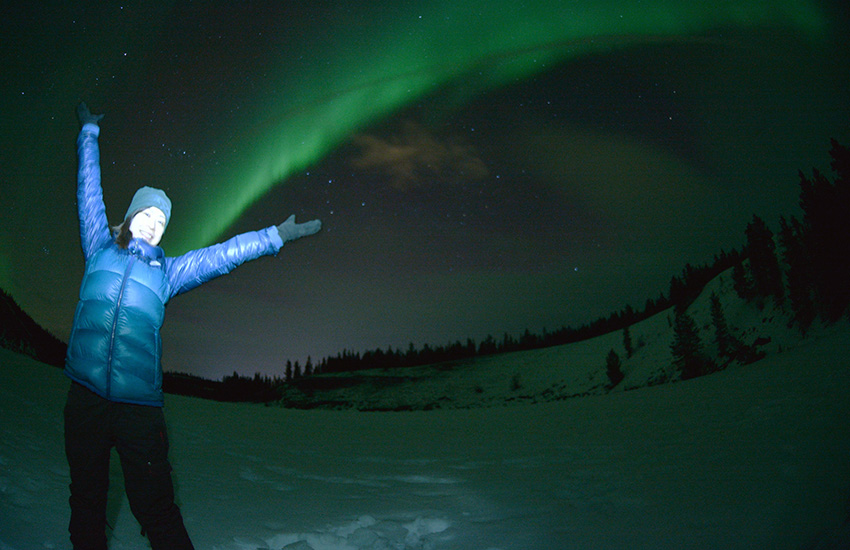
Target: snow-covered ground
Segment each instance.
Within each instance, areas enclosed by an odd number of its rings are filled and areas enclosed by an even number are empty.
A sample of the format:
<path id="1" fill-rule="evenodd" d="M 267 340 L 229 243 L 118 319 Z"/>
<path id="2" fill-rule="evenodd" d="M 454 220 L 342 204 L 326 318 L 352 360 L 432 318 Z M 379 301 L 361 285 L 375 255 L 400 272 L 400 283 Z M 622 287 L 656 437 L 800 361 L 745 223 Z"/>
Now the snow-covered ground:
<path id="1" fill-rule="evenodd" d="M 757 363 L 684 382 L 538 404 L 416 412 L 301 411 L 247 404 L 225 404 L 168 395 L 166 404 L 178 496 L 188 529 L 198 550 L 282 549 L 315 550 L 400 549 L 528 550 L 535 549 L 783 549 L 848 548 L 850 478 L 850 327 L 844 323 L 813 335 L 792 348 Z M 68 382 L 59 370 L 0 349 L 0 550 L 70 549 L 66 532 L 68 475 L 63 450 L 61 414 Z M 119 464 L 114 459 L 109 513 L 111 549 L 147 549 L 123 493 Z M 597 350 L 603 358 L 608 341 Z"/>

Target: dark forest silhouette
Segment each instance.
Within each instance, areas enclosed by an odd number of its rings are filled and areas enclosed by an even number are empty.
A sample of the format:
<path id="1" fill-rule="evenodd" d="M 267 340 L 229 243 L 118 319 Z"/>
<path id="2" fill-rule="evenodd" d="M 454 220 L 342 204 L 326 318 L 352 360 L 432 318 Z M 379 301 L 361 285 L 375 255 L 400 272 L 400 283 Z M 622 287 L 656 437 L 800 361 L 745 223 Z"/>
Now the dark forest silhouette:
<path id="1" fill-rule="evenodd" d="M 616 331 L 623 330 L 625 351 L 630 355 L 632 347 L 628 327 L 670 308 L 675 308 L 674 339 L 671 348 L 674 361 L 683 379 L 709 374 L 732 361 L 748 363 L 761 357 L 754 349 L 744 345 L 729 334 L 719 304 L 712 300 L 712 315 L 718 349 L 725 363 L 718 364 L 705 357 L 692 320 L 685 311 L 713 278 L 731 268 L 736 293 L 743 299 L 763 306 L 767 300 L 788 303 L 793 313 L 793 322 L 804 334 L 817 318 L 833 323 L 847 316 L 850 304 L 850 150 L 832 138 L 830 152 L 833 181 L 817 169 L 809 176 L 799 172 L 801 218 L 781 216 L 779 234 L 774 234 L 764 220 L 754 215 L 745 230 L 746 241 L 742 251 L 719 252 L 710 264 L 695 266 L 687 264 L 679 276 L 672 276 L 667 294 L 648 299 L 639 311 L 628 304 L 621 310 L 577 328 L 566 327 L 536 335 L 527 330 L 519 336 L 505 334 L 498 339 L 491 335 L 478 342 L 470 338 L 438 346 L 425 344 L 419 349 L 411 343 L 406 350 L 389 348 L 358 352 L 346 350 L 313 364 L 311 357 L 303 366 L 287 360 L 284 377 L 231 375 L 218 382 L 182 373 L 164 373 L 164 389 L 169 392 L 225 401 L 269 402 L 279 398 L 281 385 L 317 374 L 348 372 L 380 368 L 390 369 L 469 360 L 479 357 L 574 343 Z M 30 318 L 6 292 L 0 291 L 0 346 L 24 353 L 48 364 L 63 366 L 65 345 Z M 612 388 L 621 380 L 620 360 L 612 350 L 605 361 Z"/>
<path id="2" fill-rule="evenodd" d="M 0 289 L 0 347 L 12 350 L 34 358 L 49 365 L 63 367 L 66 353 L 66 344 L 43 328 L 20 307 L 11 295 Z"/>

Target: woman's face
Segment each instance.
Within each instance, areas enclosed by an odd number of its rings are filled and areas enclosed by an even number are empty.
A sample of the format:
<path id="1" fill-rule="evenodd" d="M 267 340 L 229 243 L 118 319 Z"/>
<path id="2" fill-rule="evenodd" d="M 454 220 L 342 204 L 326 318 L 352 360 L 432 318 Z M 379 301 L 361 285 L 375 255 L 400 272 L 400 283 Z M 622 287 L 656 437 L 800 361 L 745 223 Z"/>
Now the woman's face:
<path id="1" fill-rule="evenodd" d="M 139 238 L 154 246 L 158 245 L 164 233 L 166 219 L 164 214 L 158 207 L 150 207 L 137 213 L 131 221 L 129 228 L 133 238 Z"/>

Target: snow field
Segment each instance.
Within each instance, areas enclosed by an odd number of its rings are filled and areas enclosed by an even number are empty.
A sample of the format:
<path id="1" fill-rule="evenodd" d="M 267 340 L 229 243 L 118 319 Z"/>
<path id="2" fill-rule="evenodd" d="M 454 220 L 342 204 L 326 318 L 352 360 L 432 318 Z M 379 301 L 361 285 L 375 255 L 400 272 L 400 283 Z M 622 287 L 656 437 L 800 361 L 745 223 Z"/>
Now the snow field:
<path id="1" fill-rule="evenodd" d="M 840 548 L 848 542 L 847 505 L 850 494 L 850 416 L 850 343 L 847 326 L 839 326 L 787 352 L 746 367 L 737 367 L 697 380 L 550 403 L 481 409 L 394 413 L 361 413 L 350 411 L 296 411 L 254 405 L 224 404 L 169 395 L 166 407 L 179 502 L 196 548 L 213 550 L 274 549 L 304 550 L 421 549 L 519 550 L 560 548 L 653 549 L 665 548 L 752 549 Z M 61 412 L 68 383 L 60 371 L 0 350 L 0 549 L 67 548 L 67 469 L 62 448 Z M 147 549 L 123 495 L 119 466 L 115 459 L 110 494 L 111 549 Z"/>

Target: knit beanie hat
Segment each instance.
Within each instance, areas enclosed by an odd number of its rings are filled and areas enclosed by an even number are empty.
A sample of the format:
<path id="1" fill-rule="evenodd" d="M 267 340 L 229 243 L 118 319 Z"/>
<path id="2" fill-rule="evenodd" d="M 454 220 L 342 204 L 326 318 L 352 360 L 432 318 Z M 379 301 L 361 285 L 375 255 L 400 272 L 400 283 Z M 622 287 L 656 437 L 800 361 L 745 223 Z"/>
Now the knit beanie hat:
<path id="1" fill-rule="evenodd" d="M 163 190 L 145 186 L 137 190 L 132 200 L 125 216 L 125 220 L 129 218 L 135 212 L 151 207 L 156 207 L 164 213 L 165 217 L 165 226 L 167 227 L 171 214 L 171 202 Z"/>

